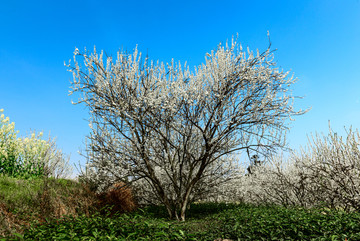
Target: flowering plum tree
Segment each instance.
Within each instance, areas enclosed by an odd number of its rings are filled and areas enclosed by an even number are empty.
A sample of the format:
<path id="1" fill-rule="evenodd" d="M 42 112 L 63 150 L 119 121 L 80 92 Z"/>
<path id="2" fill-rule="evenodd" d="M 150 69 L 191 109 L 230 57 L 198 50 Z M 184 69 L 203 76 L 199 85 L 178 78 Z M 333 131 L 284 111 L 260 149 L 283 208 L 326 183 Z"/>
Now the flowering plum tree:
<path id="1" fill-rule="evenodd" d="M 270 47 L 264 52 L 255 54 L 248 49 L 244 51 L 234 39 L 230 45 L 219 45 L 216 51 L 206 54 L 205 63 L 190 71 L 186 65 L 176 64 L 173 60 L 168 64 L 150 61 L 147 56 L 144 60 L 136 47 L 133 54 L 118 52 L 116 61 L 111 57 L 97 52 L 95 47 L 93 53 L 76 49 L 74 53 L 74 65 L 70 63 L 66 65 L 73 74 L 71 95 L 77 92 L 84 94 L 73 104 L 86 103 L 91 115 L 90 126 L 92 130 L 89 137 L 88 156 L 91 162 L 87 171 L 104 189 L 109 182 L 121 181 L 138 187 L 138 193 L 143 193 L 143 198 L 151 202 L 158 201 L 165 205 L 171 218 L 185 220 L 186 207 L 196 198 L 207 193 L 217 184 L 230 180 L 240 173 L 234 155 L 244 150 L 257 152 L 265 156 L 279 148 L 285 148 L 286 121 L 291 120 L 291 116 L 303 114 L 307 111 L 294 111 L 292 106 L 294 97 L 289 94 L 289 87 L 297 80 L 277 68 Z M 83 65 L 78 61 L 80 57 L 84 61 Z"/>
<path id="2" fill-rule="evenodd" d="M 225 197 L 220 198 L 220 201 L 251 203 L 256 204 L 272 204 L 281 205 L 286 207 L 293 206 L 300 206 L 305 208 L 322 207 L 352 212 L 360 210 L 360 135 L 357 129 L 355 132 L 350 125 L 350 129 L 345 129 L 347 136 L 338 136 L 330 127 L 329 122 L 329 133 L 327 136 L 316 133 L 310 137 L 306 149 L 302 148 L 298 151 L 291 151 L 289 156 L 285 158 L 283 153 L 271 155 L 268 162 L 264 163 L 252 169 L 250 175 L 244 175 L 234 180 L 227 182 L 220 186 L 222 190 L 225 190 Z M 211 201 L 213 197 L 206 197 L 203 201 Z"/>

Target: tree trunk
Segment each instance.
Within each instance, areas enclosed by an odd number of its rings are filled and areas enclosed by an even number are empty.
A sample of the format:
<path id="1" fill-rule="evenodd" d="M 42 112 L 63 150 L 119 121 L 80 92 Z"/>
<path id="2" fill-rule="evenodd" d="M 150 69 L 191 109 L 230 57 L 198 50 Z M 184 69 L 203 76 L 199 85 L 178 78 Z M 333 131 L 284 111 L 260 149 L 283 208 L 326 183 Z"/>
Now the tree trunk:
<path id="1" fill-rule="evenodd" d="M 187 201 L 185 201 L 182 206 L 180 214 L 180 219 L 181 221 L 185 221 L 185 216 L 187 205 Z"/>
<path id="2" fill-rule="evenodd" d="M 185 200 L 187 201 L 181 203 L 180 206 L 176 205 L 166 204 L 165 206 L 169 215 L 169 218 L 175 220 L 181 221 L 185 221 L 185 214 L 188 207 L 188 200 Z"/>

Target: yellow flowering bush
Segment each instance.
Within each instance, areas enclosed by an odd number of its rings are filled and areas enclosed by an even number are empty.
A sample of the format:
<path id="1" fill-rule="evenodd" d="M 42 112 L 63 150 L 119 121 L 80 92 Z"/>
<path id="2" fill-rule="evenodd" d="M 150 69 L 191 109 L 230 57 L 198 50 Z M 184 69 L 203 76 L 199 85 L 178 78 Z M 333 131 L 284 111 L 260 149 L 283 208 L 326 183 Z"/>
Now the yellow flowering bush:
<path id="1" fill-rule="evenodd" d="M 60 166 L 62 173 L 65 169 L 63 163 L 63 156 L 61 152 L 56 150 L 53 142 L 42 140 L 43 133 L 41 131 L 37 136 L 34 131 L 29 137 L 23 138 L 18 138 L 17 135 L 20 131 L 15 131 L 15 122 L 10 123 L 9 117 L 5 117 L 3 113 L 4 109 L 0 109 L 0 174 L 6 174 L 15 177 L 22 177 L 22 178 L 47 176 L 55 174 L 55 169 Z"/>

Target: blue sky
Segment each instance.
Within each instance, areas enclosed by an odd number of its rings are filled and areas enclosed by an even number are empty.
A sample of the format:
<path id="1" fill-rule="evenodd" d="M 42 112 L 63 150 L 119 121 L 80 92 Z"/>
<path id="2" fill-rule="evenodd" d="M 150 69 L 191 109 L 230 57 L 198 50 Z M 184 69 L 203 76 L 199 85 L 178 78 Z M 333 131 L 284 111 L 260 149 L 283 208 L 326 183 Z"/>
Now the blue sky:
<path id="1" fill-rule="evenodd" d="M 276 48 L 275 57 L 279 67 L 293 72 L 298 81 L 293 87 L 293 95 L 305 97 L 296 101 L 295 109 L 312 107 L 311 111 L 291 123 L 291 130 L 288 136 L 289 146 L 294 149 L 307 144 L 307 134 L 316 132 L 328 134 L 328 120 L 330 120 L 332 129 L 341 134 L 345 134 L 344 127 L 360 128 L 360 0 L 274 1 L 256 0 L 248 1 L 116 1 L 8 1 L 0 0 L 0 107 L 15 125 L 21 136 L 26 136 L 30 130 L 38 132 L 44 131 L 46 140 L 49 132 L 57 139 L 57 146 L 66 154 L 71 154 L 70 164 L 85 164 L 85 159 L 76 152 L 84 147 L 85 136 L 89 134 L 88 119 L 89 115 L 84 105 L 72 105 L 71 100 L 77 100 L 77 96 L 68 96 L 72 77 L 63 63 L 71 59 L 75 48 L 92 50 L 94 45 L 110 54 L 114 54 L 120 49 L 132 51 L 137 44 L 140 51 L 148 54 L 151 59 L 168 62 L 173 58 L 182 62 L 187 61 L 190 66 L 198 65 L 203 62 L 205 54 L 238 33 L 238 41 L 254 50 L 265 50 L 268 44 L 267 31 L 269 30 L 273 48 Z"/>

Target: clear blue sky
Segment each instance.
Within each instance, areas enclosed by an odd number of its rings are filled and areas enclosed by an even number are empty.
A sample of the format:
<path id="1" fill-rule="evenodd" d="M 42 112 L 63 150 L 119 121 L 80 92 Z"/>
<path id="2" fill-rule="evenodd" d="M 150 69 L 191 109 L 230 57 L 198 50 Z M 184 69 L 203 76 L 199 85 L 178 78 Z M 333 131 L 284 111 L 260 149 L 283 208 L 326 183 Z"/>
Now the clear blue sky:
<path id="1" fill-rule="evenodd" d="M 333 130 L 341 134 L 345 133 L 343 126 L 360 128 L 360 0 L 331 0 L 271 1 L 261 0 L 245 1 L 241 0 L 227 1 L 107 1 L 8 1 L 0 0 L 0 107 L 20 131 L 20 136 L 24 136 L 31 130 L 44 131 L 46 140 L 50 131 L 52 137 L 57 137 L 57 147 L 67 154 L 71 154 L 71 163 L 85 164 L 85 159 L 76 153 L 80 149 L 84 149 L 84 141 L 89 132 L 88 121 L 88 113 L 84 105 L 72 105 L 70 100 L 76 100 L 78 96 L 68 96 L 72 76 L 66 69 L 63 62 L 72 58 L 75 47 L 93 49 L 94 45 L 110 54 L 114 54 L 120 49 L 132 51 L 137 43 L 140 51 L 147 53 L 151 59 L 168 62 L 172 59 L 183 61 L 187 61 L 190 66 L 201 64 L 206 53 L 216 48 L 220 41 L 224 42 L 237 33 L 243 46 L 248 46 L 253 50 L 265 50 L 268 44 L 267 31 L 269 30 L 273 48 L 279 49 L 275 52 L 275 58 L 281 68 L 292 71 L 299 80 L 293 87 L 293 95 L 305 96 L 304 100 L 297 100 L 295 107 L 305 109 L 312 106 L 311 111 L 292 122 L 288 140 L 291 148 L 297 149 L 307 143 L 307 135 L 314 131 L 328 133 L 328 121 L 330 119 Z"/>

